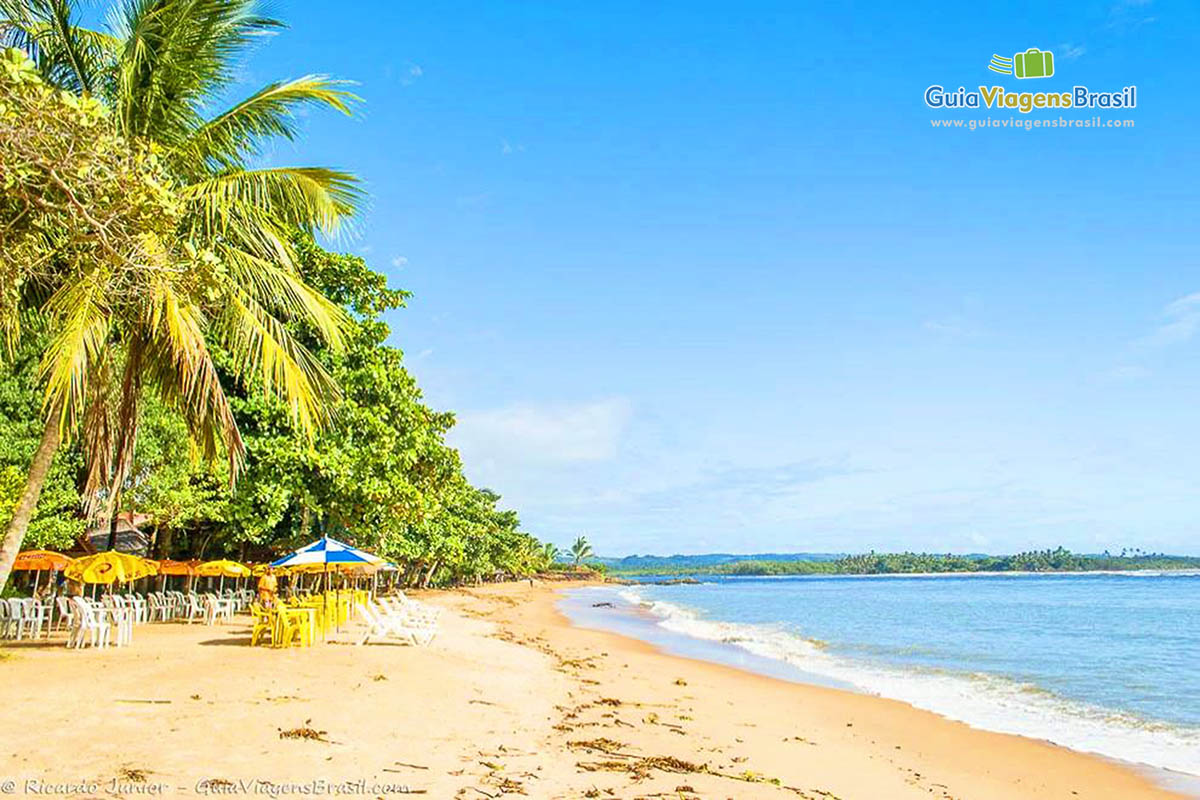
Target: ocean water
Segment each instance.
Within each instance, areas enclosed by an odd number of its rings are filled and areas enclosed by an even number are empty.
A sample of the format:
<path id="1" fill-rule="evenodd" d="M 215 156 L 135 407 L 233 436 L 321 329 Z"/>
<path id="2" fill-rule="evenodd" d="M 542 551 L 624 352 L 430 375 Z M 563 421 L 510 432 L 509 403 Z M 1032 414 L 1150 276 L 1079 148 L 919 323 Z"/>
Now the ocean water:
<path id="1" fill-rule="evenodd" d="M 898 699 L 980 728 L 1041 738 L 1072 748 L 1161 769 L 1200 777 L 1200 574 L 1098 574 L 748 578 L 707 578 L 699 585 L 642 585 L 574 590 L 564 598 L 563 610 L 578 623 L 649 639 L 677 654 L 722 661 L 785 678 L 822 683 Z"/>

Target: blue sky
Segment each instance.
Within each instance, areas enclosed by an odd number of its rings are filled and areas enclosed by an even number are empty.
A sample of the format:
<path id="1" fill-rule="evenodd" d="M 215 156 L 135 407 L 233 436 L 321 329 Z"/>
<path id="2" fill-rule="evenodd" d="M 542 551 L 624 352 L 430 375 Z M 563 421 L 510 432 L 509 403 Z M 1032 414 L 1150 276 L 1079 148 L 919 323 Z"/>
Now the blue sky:
<path id="1" fill-rule="evenodd" d="M 272 159 L 338 165 L 363 175 L 373 201 L 356 237 L 341 243 L 416 295 L 392 320 L 394 335 L 433 405 L 460 412 L 454 436 L 473 480 L 499 490 L 537 536 L 562 543 L 585 532 L 601 553 L 911 549 L 1002 552 L 1058 545 L 1089 551 L 1127 546 L 1195 554 L 1200 480 L 1200 278 L 1197 274 L 1197 109 L 1192 86 L 1200 9 L 1182 0 L 1027 3 L 684 3 L 288 3 L 275 9 L 292 27 L 263 47 L 246 67 L 248 84 L 315 70 L 355 80 L 366 103 L 354 121 L 314 114 L 303 142 Z M 1134 130 L 933 130 L 933 117 L 983 118 L 988 112 L 933 112 L 921 100 L 932 83 L 1027 90 L 1139 86 Z M 1058 75 L 1045 81 L 1016 81 L 986 71 L 988 59 L 1032 47 L 1055 51 Z"/>

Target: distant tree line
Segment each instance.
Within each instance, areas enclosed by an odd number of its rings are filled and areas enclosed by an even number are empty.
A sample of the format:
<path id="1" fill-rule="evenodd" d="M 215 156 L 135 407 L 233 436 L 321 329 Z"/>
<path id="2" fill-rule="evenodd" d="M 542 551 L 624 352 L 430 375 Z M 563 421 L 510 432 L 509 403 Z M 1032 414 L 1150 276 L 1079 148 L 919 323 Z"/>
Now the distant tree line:
<path id="1" fill-rule="evenodd" d="M 704 566 L 674 566 L 667 564 L 650 569 L 623 570 L 615 566 L 609 571 L 622 575 L 719 575 L 742 576 L 869 574 L 967 573 L 978 572 L 1059 572 L 1200 569 L 1200 557 L 1175 556 L 1125 549 L 1118 556 L 1107 552 L 1097 555 L 1078 554 L 1060 547 L 1005 556 L 914 553 L 869 553 L 845 556 L 835 560 L 747 560 Z"/>

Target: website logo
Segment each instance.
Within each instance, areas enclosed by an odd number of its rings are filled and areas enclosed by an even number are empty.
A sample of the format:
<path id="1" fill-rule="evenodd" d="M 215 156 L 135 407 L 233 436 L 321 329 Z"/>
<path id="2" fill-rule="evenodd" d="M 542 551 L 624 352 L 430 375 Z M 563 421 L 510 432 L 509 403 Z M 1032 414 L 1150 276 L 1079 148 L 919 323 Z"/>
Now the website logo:
<path id="1" fill-rule="evenodd" d="M 1063 110 L 1123 110 L 1137 108 L 1137 85 L 1125 86 L 1117 90 L 1096 91 L 1083 84 L 1038 87 L 1038 91 L 1011 90 L 999 85 L 979 85 L 972 89 L 960 84 L 955 90 L 942 84 L 932 84 L 926 90 L 924 96 L 925 103 L 929 108 L 950 110 L 972 110 L 1015 111 L 1021 114 L 1059 113 Z M 993 54 L 987 68 L 994 73 L 1010 76 L 1020 80 L 1053 78 L 1057 74 L 1053 52 L 1033 47 L 1009 57 Z"/>
<path id="2" fill-rule="evenodd" d="M 989 64 L 988 69 L 999 74 L 1012 75 L 1019 79 L 1044 78 L 1053 77 L 1055 70 L 1053 53 L 1049 51 L 1043 51 L 1037 48 L 1030 48 L 1024 52 L 1016 54 L 1010 58 L 994 54 Z"/>

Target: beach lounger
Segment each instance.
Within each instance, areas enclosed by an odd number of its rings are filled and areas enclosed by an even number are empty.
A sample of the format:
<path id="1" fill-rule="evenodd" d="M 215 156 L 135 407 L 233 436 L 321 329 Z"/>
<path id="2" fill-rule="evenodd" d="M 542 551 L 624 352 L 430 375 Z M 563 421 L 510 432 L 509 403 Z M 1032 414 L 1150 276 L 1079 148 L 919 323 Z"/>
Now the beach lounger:
<path id="1" fill-rule="evenodd" d="M 373 602 L 377 613 L 387 615 L 399 625 L 415 632 L 420 644 L 429 644 L 438 633 L 438 614 L 443 610 L 412 601 L 405 603 L 393 600 L 389 603 Z"/>
<path id="2" fill-rule="evenodd" d="M 368 602 L 359 608 L 367 628 L 357 644 L 362 645 L 372 639 L 376 640 L 394 638 L 416 645 L 421 644 L 428 644 L 433 636 L 426 636 L 427 632 L 405 624 L 404 621 L 388 615 L 378 606 Z"/>
<path id="3" fill-rule="evenodd" d="M 441 612 L 440 608 L 407 598 L 402 592 L 395 596 L 379 598 L 379 602 L 386 609 L 391 612 L 404 615 L 413 620 L 423 624 L 436 625 Z"/>

